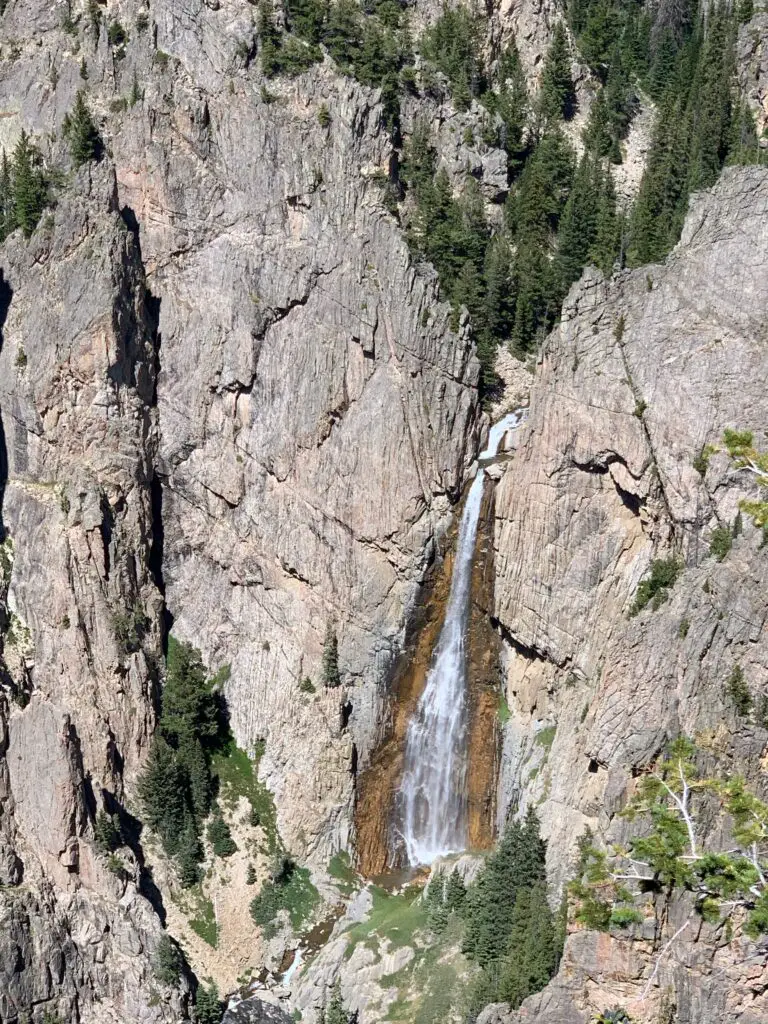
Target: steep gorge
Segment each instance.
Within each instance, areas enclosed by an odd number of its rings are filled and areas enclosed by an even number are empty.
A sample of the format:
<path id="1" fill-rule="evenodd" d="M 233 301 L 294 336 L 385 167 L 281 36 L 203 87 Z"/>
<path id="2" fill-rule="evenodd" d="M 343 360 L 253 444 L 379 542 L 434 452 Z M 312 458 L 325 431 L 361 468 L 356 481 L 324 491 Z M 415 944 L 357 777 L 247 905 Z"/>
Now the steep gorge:
<path id="1" fill-rule="evenodd" d="M 487 423 L 480 406 L 478 360 L 467 314 L 451 311 L 433 270 L 416 262 L 386 196 L 399 148 L 384 127 L 382 94 L 341 74 L 328 57 L 297 78 L 264 79 L 249 48 L 258 13 L 244 0 L 71 3 L 65 11 L 40 0 L 9 0 L 0 13 L 0 143 L 10 154 L 24 128 L 38 142 L 47 168 L 67 167 L 52 207 L 29 240 L 13 232 L 0 249 L 0 626 L 0 950 L 0 1021 L 172 1021 L 191 1013 L 193 978 L 161 985 L 155 964 L 166 926 L 184 945 L 195 973 L 234 990 L 244 970 L 274 972 L 271 997 L 313 1022 L 335 979 L 364 1024 L 390 1012 L 371 995 L 399 970 L 410 946 L 391 943 L 378 963 L 363 941 L 348 960 L 345 936 L 365 900 L 334 885 L 329 867 L 340 853 L 356 854 L 365 875 L 382 873 L 405 732 L 425 679 L 447 598 L 459 501 Z M 471 582 L 468 847 L 487 850 L 512 811 L 537 806 L 546 838 L 553 899 L 574 871 L 576 841 L 588 825 L 606 841 L 626 841 L 628 824 L 618 816 L 640 775 L 678 732 L 695 736 L 709 764 L 743 772 L 763 792 L 766 730 L 728 704 L 723 678 L 738 664 L 756 696 L 766 679 L 764 550 L 749 518 L 723 562 L 708 555 L 713 530 L 733 522 L 750 485 L 720 450 L 700 475 L 695 459 L 729 427 L 747 430 L 765 447 L 766 171 L 730 168 L 716 188 L 695 198 L 679 245 L 667 263 L 605 278 L 592 270 L 569 292 L 561 323 L 543 344 L 522 443 L 486 488 Z M 136 783 L 155 728 L 167 631 L 199 648 L 210 671 L 230 666 L 225 690 L 234 736 L 274 798 L 278 835 L 291 857 L 314 872 L 325 948 L 282 989 L 285 956 L 299 941 L 287 924 L 271 939 L 249 919 L 249 866 L 266 886 L 274 869 L 243 803 L 227 809 L 240 850 L 234 861 L 205 861 L 217 937 L 213 946 L 188 924 L 174 873 L 141 825 Z M 585 1023 L 620 998 L 640 1024 L 656 1024 L 665 990 L 675 993 L 678 1024 L 763 1020 L 768 983 L 759 948 L 706 927 L 661 965 L 652 996 L 641 997 L 661 947 L 688 911 L 682 900 L 630 935 L 572 931 L 560 975 L 516 1015 L 503 1006 L 487 1011 L 486 1020 Z M 407 139 L 424 118 L 455 189 L 475 178 L 492 223 L 500 223 L 508 184 L 505 151 L 482 135 L 488 112 L 427 89 L 402 96 L 401 127 Z M 529 81 L 535 82 L 557 18 L 553 4 L 493 5 L 486 30 L 494 45 L 515 36 Z M 106 143 L 103 161 L 71 170 L 62 121 L 84 87 Z M 630 618 L 626 613 L 651 560 L 674 550 L 686 569 L 661 608 Z M 740 29 L 742 87 L 753 106 L 764 107 L 764 13 Z M 323 639 L 330 625 L 338 636 L 342 688 L 322 688 Z M 113 860 L 95 842 L 98 812 L 117 814 L 125 841 Z M 576 64 L 579 114 L 566 130 L 576 142 L 596 83 Z M 416 28 L 436 20 L 436 5 L 418 2 L 412 14 Z M 129 39 L 116 45 L 111 27 L 123 22 Z"/>

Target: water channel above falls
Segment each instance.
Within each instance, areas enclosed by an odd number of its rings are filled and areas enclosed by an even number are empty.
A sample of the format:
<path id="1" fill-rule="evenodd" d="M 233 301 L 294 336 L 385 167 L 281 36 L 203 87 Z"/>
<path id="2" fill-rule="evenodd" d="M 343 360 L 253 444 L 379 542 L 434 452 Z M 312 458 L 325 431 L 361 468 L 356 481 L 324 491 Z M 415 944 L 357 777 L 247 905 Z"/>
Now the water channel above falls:
<path id="1" fill-rule="evenodd" d="M 467 770 L 468 764 L 467 636 L 470 620 L 472 574 L 478 526 L 486 474 L 483 463 L 495 457 L 504 435 L 519 425 L 524 412 L 518 411 L 506 416 L 490 429 L 487 447 L 479 456 L 479 467 L 466 500 L 459 527 L 453 571 L 443 624 L 433 651 L 425 685 L 407 728 L 402 776 L 395 800 L 391 863 L 429 864 L 440 856 L 466 849 L 468 842 Z"/>

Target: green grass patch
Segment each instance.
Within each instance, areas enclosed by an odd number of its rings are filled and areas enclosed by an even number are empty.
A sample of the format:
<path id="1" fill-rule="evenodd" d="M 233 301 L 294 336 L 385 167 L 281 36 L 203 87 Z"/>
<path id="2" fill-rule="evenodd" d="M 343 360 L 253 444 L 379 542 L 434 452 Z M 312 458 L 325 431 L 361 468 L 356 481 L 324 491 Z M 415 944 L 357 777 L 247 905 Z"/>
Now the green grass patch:
<path id="1" fill-rule="evenodd" d="M 319 901 L 319 894 L 312 882 L 310 874 L 306 868 L 292 867 L 290 873 L 282 879 L 266 882 L 257 896 L 252 900 L 250 908 L 253 919 L 259 926 L 266 927 L 272 924 L 281 910 L 287 911 L 293 929 L 299 933 L 310 919 Z"/>
<path id="2" fill-rule="evenodd" d="M 502 727 L 506 725 L 512 715 L 504 695 L 502 694 L 500 697 L 499 705 L 497 711 L 497 716 Z"/>
<path id="3" fill-rule="evenodd" d="M 343 851 L 334 855 L 331 859 L 328 866 L 328 874 L 338 883 L 338 887 L 343 895 L 350 895 L 358 886 L 359 881 L 358 876 L 351 863 L 348 853 Z"/>
<path id="4" fill-rule="evenodd" d="M 381 979 L 380 983 L 383 988 L 397 988 L 399 997 L 389 1006 L 385 1019 L 402 1024 L 441 1024 L 450 1019 L 465 1019 L 468 1008 L 469 979 L 476 971 L 459 952 L 464 934 L 464 923 L 458 915 L 450 914 L 444 931 L 430 945 L 416 948 L 416 956 L 400 971 Z"/>
<path id="5" fill-rule="evenodd" d="M 536 733 L 535 738 L 535 742 L 544 747 L 547 751 L 551 750 L 556 732 L 556 726 L 547 726 Z"/>
<path id="6" fill-rule="evenodd" d="M 217 948 L 218 932 L 213 903 L 203 895 L 202 890 L 198 888 L 195 905 L 192 911 L 195 916 L 188 919 L 191 927 L 210 947 Z"/>
<path id="7" fill-rule="evenodd" d="M 411 943 L 417 931 L 427 928 L 428 908 L 425 902 L 418 899 L 422 891 L 420 887 L 410 886 L 402 892 L 393 894 L 377 886 L 371 888 L 373 903 L 372 908 L 367 919 L 352 926 L 347 932 L 348 944 L 345 956 L 348 960 L 358 942 L 362 942 L 375 951 L 380 940 L 388 940 L 392 949 L 400 948 Z"/>
<path id="8" fill-rule="evenodd" d="M 263 752 L 263 746 L 256 749 L 253 760 L 231 739 L 223 750 L 212 756 L 212 772 L 218 780 L 220 800 L 230 808 L 234 807 L 242 796 L 251 803 L 253 823 L 263 827 L 267 840 L 267 853 L 276 852 L 278 845 L 278 839 L 275 804 L 272 795 L 267 788 L 258 778 L 258 765 Z"/>

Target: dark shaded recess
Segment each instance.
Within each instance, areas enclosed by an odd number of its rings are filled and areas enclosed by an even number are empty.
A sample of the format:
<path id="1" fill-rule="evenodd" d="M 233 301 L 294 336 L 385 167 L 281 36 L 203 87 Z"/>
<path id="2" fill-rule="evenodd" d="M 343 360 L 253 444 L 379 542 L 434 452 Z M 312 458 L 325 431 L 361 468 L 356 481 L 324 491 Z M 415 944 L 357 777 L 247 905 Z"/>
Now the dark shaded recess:
<path id="1" fill-rule="evenodd" d="M 2 512 L 5 489 L 8 477 L 8 464 L 7 449 L 2 419 L 0 416 L 0 543 L 5 539 L 5 529 Z M 13 291 L 9 283 L 5 278 L 2 268 L 0 268 L 0 353 L 4 342 L 3 328 L 6 320 L 12 299 Z"/>
<path id="2" fill-rule="evenodd" d="M 151 874 L 145 867 L 144 852 L 140 841 L 143 825 L 141 821 L 129 812 L 113 793 L 107 790 L 102 790 L 101 794 L 104 808 L 108 815 L 117 817 L 122 842 L 131 849 L 140 868 L 139 877 L 139 891 L 151 904 L 164 927 L 166 922 L 166 914 L 161 893 L 152 878 Z"/>
<path id="3" fill-rule="evenodd" d="M 100 504 L 102 516 L 100 526 L 104 555 L 105 574 L 106 578 L 109 578 L 111 566 L 110 553 L 110 548 L 113 534 L 114 520 L 113 512 L 106 495 L 102 495 Z"/>
<path id="4" fill-rule="evenodd" d="M 350 773 L 353 779 L 356 779 L 358 770 L 358 750 L 356 744 L 352 744 L 352 748 L 350 768 Z"/>
<path id="5" fill-rule="evenodd" d="M 353 709 L 353 705 L 351 701 L 347 701 L 340 706 L 340 720 L 341 730 L 343 731 L 347 729 Z"/>
<path id="6" fill-rule="evenodd" d="M 610 465 L 618 463 L 627 468 L 625 459 L 613 453 L 604 458 L 599 456 L 594 459 L 581 463 L 574 461 L 574 465 L 581 471 L 597 475 L 604 475 L 608 473 Z M 635 516 L 639 516 L 642 503 L 640 497 L 623 489 L 613 478 L 612 481 L 616 491 L 623 505 Z"/>
<path id="7" fill-rule="evenodd" d="M 173 626 L 173 617 L 165 601 L 166 591 L 163 572 L 164 544 L 163 501 L 164 503 L 163 479 L 155 468 L 150 483 L 152 521 L 151 526 L 152 535 L 148 563 L 154 584 L 163 598 L 162 629 L 162 643 L 163 655 L 167 658 L 167 648 L 168 636 Z M 157 383 L 161 368 L 161 355 L 162 335 L 160 331 L 161 298 L 153 294 L 145 284 L 144 295 L 144 305 L 145 325 L 152 342 L 154 356 L 152 396 L 150 401 L 152 408 L 157 406 Z M 134 210 L 126 205 L 120 211 L 121 218 L 129 231 L 133 236 L 138 250 L 139 260 L 143 263 L 140 234 L 140 225 Z"/>

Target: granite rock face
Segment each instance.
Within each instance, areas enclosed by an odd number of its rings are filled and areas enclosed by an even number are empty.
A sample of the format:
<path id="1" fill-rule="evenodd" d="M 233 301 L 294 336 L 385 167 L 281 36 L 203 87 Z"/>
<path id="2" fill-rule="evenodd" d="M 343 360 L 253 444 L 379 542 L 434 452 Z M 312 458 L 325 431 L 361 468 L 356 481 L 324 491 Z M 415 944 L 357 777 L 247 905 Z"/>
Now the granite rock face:
<path id="1" fill-rule="evenodd" d="M 101 1019 L 169 1019 L 182 1009 L 186 991 L 157 995 L 150 959 L 160 933 L 160 917 L 140 893 L 151 890 L 137 843 L 115 876 L 93 845 L 95 813 L 135 807 L 135 781 L 155 725 L 163 617 L 179 638 L 192 640 L 212 669 L 231 666 L 227 694 L 235 738 L 246 751 L 265 741 L 261 772 L 275 797 L 282 840 L 296 858 L 320 868 L 351 840 L 355 776 L 379 734 L 381 695 L 438 537 L 447 527 L 479 440 L 478 368 L 464 319 L 452 327 L 433 272 L 414 268 L 398 225 L 384 207 L 382 187 L 393 151 L 376 93 L 339 76 L 328 61 L 295 81 L 269 83 L 242 57 L 242 44 L 253 38 L 256 9 L 244 0 L 204 3 L 111 3 L 92 27 L 87 3 L 72 3 L 71 15 L 36 0 L 12 0 L 2 17 L 4 62 L 0 68 L 0 145 L 11 150 L 23 128 L 33 136 L 48 167 L 71 167 L 61 125 L 87 75 L 88 100 L 104 139 L 106 156 L 58 185 L 58 200 L 28 242 L 15 233 L 2 247 L 0 391 L 4 542 L 0 612 L 4 632 L 0 844 L 2 883 L 29 886 L 28 908 L 8 932 L 31 966 L 25 977 L 41 976 L 73 899 L 100 922 L 81 947 L 79 932 L 44 995 L 15 987 L 2 1018 L 36 1007 L 88 1019 L 89 1000 L 104 997 Z M 343 687 L 308 699 L 298 688 L 307 676 L 320 687 L 323 638 L 330 623 L 338 634 Z M 100 936 L 118 932 L 110 915 L 125 916 L 136 960 L 131 970 Z M 122 47 L 110 43 L 106 27 L 119 21 L 130 37 Z M 103 965 L 99 983 L 82 980 L 94 962 Z M 48 935 L 33 951 L 31 935 Z"/>
<path id="2" fill-rule="evenodd" d="M 679 246 L 664 265 L 621 274 L 610 282 L 590 273 L 569 293 L 560 327 L 547 339 L 532 392 L 530 411 L 514 460 L 496 490 L 496 611 L 506 644 L 507 700 L 513 712 L 505 734 L 500 821 L 511 804 L 539 803 L 553 881 L 563 884 L 573 867 L 574 844 L 587 825 L 604 838 L 622 840 L 627 826 L 617 815 L 632 790 L 632 780 L 677 734 L 691 735 L 710 758 L 746 774 L 755 786 L 765 789 L 760 767 L 768 739 L 767 729 L 738 715 L 726 693 L 726 678 L 737 664 L 755 695 L 761 692 L 768 669 L 765 592 L 767 566 L 760 533 L 746 514 L 728 555 L 720 562 L 709 551 L 714 529 L 734 526 L 740 499 L 757 495 L 749 476 L 734 471 L 726 452 L 713 453 L 702 476 L 697 460 L 706 445 L 719 446 L 725 428 L 753 430 L 757 447 L 765 447 L 768 406 L 762 383 L 768 371 L 764 311 L 768 296 L 768 171 L 756 168 L 727 171 L 713 191 L 694 197 Z M 664 604 L 629 616 L 638 584 L 654 558 L 678 557 L 685 567 Z M 519 1020 L 585 1020 L 587 1011 L 558 1017 L 549 1001 L 568 1002 L 558 979 Z M 736 1020 L 740 1011 L 710 995 L 700 1016 L 694 1011 L 678 1020 Z M 706 937 L 699 937 L 691 956 L 714 956 Z M 578 960 L 587 938 L 572 937 L 570 957 Z M 564 965 L 563 977 L 576 990 L 572 968 Z"/>
<path id="3" fill-rule="evenodd" d="M 4 246 L 2 349 L 0 353 L 1 406 L 8 472 L 2 511 L 5 533 L 1 587 L 3 695 L 0 699 L 0 849 L 3 981 L 0 987 L 0 1017 L 12 1023 L 33 1009 L 69 1020 L 175 1020 L 182 1008 L 180 996 L 153 983 L 151 957 L 163 930 L 137 859 L 129 848 L 111 869 L 92 841 L 96 810 L 117 808 L 144 754 L 154 721 L 154 661 L 158 654 L 161 599 L 152 570 L 152 462 L 156 443 L 154 327 L 137 240 L 119 215 L 115 175 L 106 165 L 79 173 L 71 194 L 28 243 L 14 235 Z"/>

